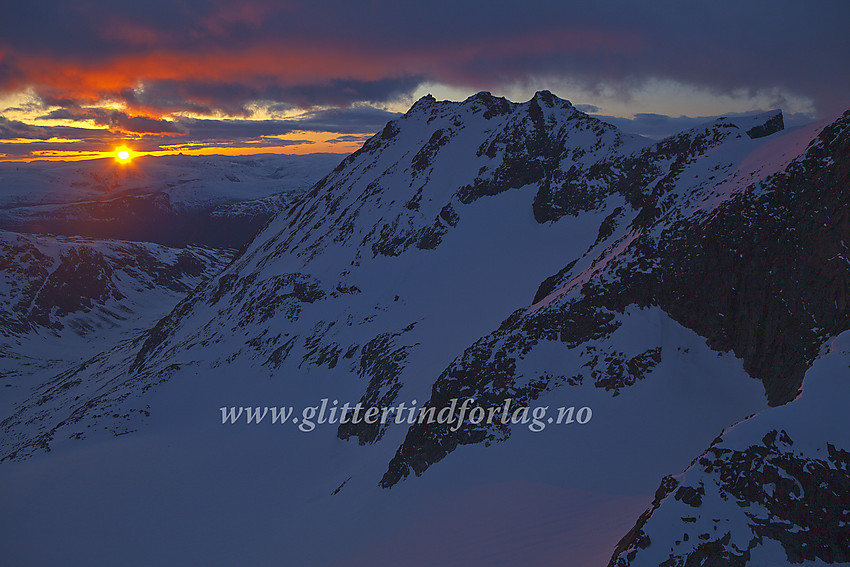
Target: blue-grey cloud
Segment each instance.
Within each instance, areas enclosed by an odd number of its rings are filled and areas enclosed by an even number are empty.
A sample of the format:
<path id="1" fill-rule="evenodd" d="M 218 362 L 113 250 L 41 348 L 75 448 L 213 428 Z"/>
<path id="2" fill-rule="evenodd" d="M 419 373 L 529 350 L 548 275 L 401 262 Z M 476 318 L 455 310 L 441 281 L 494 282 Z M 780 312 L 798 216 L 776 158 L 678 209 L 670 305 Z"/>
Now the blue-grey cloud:
<path id="1" fill-rule="evenodd" d="M 184 112 L 199 114 L 210 113 L 214 110 L 223 111 L 232 116 L 248 116 L 252 113 L 245 103 L 257 101 L 273 101 L 270 109 L 279 111 L 297 108 L 305 109 L 317 107 L 348 107 L 358 102 L 369 101 L 381 102 L 394 100 L 413 91 L 424 79 L 420 77 L 387 78 L 376 80 L 331 80 L 325 83 L 311 83 L 286 86 L 265 80 L 260 83 L 224 81 L 199 81 L 194 79 L 153 81 L 121 90 L 121 97 L 130 107 L 145 108 L 171 113 Z"/>
<path id="2" fill-rule="evenodd" d="M 575 107 L 579 110 L 586 113 L 596 113 L 600 111 L 600 107 L 590 104 L 576 104 Z"/>
<path id="3" fill-rule="evenodd" d="M 399 116 L 399 114 L 370 107 L 356 107 L 351 109 L 332 109 L 310 112 L 297 119 L 287 120 L 223 120 L 184 118 L 176 121 L 176 128 L 184 132 L 187 138 L 194 140 L 236 139 L 286 135 L 296 131 L 337 132 L 343 134 L 370 132 L 378 131 L 389 121 Z"/>
<path id="4" fill-rule="evenodd" d="M 523 4 L 496 0 L 406 2 L 337 0 L 330 2 L 247 0 L 238 3 L 179 0 L 114 3 L 103 0 L 78 0 L 72 3 L 21 2 L 5 7 L 0 26 L 0 91 L 31 86 L 46 98 L 77 100 L 82 94 L 44 65 L 71 67 L 83 77 L 106 73 L 128 79 L 124 87 L 115 89 L 114 80 L 102 82 L 104 93 L 163 110 L 225 110 L 237 115 L 246 102 L 259 97 L 303 108 L 314 105 L 343 105 L 411 92 L 421 79 L 496 91 L 502 85 L 544 76 L 561 77 L 589 89 L 618 88 L 627 97 L 630 89 L 648 79 L 669 79 L 724 93 L 778 88 L 813 99 L 821 112 L 836 112 L 847 106 L 850 89 L 850 34 L 846 33 L 850 4 L 844 0 L 683 3 L 670 0 L 576 2 L 549 0 Z M 145 94 L 132 92 L 138 81 L 151 83 Z M 77 87 L 97 88 L 97 81 Z"/>

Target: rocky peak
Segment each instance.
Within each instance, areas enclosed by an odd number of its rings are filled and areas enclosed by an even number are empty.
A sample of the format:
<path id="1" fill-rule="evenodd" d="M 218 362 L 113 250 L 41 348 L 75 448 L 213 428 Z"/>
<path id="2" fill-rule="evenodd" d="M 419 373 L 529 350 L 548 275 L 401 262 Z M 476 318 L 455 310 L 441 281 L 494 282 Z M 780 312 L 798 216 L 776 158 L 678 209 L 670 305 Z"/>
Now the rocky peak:
<path id="1" fill-rule="evenodd" d="M 515 105 L 503 97 L 497 97 L 486 91 L 482 91 L 468 98 L 461 104 L 465 107 L 468 106 L 472 108 L 474 113 L 483 111 L 484 117 L 488 119 L 497 116 L 501 116 L 510 113 Z"/>
<path id="2" fill-rule="evenodd" d="M 771 112 L 759 115 L 755 118 L 759 123 L 746 130 L 747 135 L 752 139 L 768 136 L 784 129 L 784 118 L 781 110 L 776 110 Z"/>
<path id="3" fill-rule="evenodd" d="M 572 108 L 573 106 L 569 100 L 559 98 L 548 90 L 540 90 L 542 91 L 537 91 L 530 101 L 542 106 L 553 108 L 557 106 L 567 108 Z"/>
<path id="4" fill-rule="evenodd" d="M 434 96 L 430 93 L 423 96 L 412 105 L 408 112 L 409 113 L 413 112 L 413 111 L 429 107 L 437 102 Z"/>

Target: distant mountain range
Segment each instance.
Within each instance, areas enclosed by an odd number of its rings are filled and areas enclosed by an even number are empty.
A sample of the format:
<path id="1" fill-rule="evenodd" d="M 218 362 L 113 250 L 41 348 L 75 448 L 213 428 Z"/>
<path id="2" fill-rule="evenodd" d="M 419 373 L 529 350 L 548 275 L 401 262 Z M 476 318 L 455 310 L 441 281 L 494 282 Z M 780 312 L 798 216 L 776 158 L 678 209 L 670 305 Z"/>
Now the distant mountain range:
<path id="1" fill-rule="evenodd" d="M 77 162 L 0 162 L 0 230 L 151 242 L 172 246 L 198 245 L 240 248 L 272 217 L 283 210 L 340 161 L 336 154 L 314 154 L 306 156 L 265 155 L 246 157 L 208 156 L 139 157 L 124 165 L 105 159 Z"/>
<path id="2" fill-rule="evenodd" d="M 108 540 L 126 565 L 177 562 L 379 566 L 395 559 L 413 565 L 742 565 L 850 563 L 847 354 L 850 218 L 850 114 L 787 131 L 780 111 L 717 120 L 656 142 L 626 134 L 543 90 L 523 104 L 481 93 L 457 104 L 424 97 L 299 197 L 253 195 L 239 203 L 183 195 L 181 186 L 204 187 L 231 174 L 258 187 L 268 180 L 266 162 L 199 165 L 198 180 L 175 185 L 165 160 L 156 192 L 129 192 L 122 204 L 137 198 L 157 208 L 195 228 L 184 232 L 163 223 L 167 244 L 231 245 L 216 218 L 269 220 L 234 257 L 198 247 L 176 251 L 152 245 L 6 235 L 3 274 L 22 283 L 3 292 L 3 329 L 13 339 L 34 329 L 91 328 L 143 311 L 135 332 L 54 372 L 7 364 L 6 371 L 34 385 L 0 424 L 0 480 L 10 487 L 8 533 L 22 543 L 43 532 L 71 534 L 61 556 L 72 563 L 100 564 L 110 556 L 92 550 L 99 521 L 90 513 L 69 528 L 72 512 L 94 498 L 101 518 L 135 511 Z M 292 423 L 222 424 L 223 408 L 304 407 L 326 405 L 447 407 L 464 399 L 483 408 L 504 406 L 586 409 L 584 420 L 560 425 L 541 416 L 540 432 L 523 423 L 342 423 L 303 433 Z M 10 229 L 100 215 L 104 188 L 85 186 L 101 193 L 95 205 L 15 203 L 0 225 Z M 111 213 L 88 236 L 118 238 L 124 223 Z M 182 297 L 167 314 L 140 307 L 154 295 L 158 306 Z M 10 557 L 28 557 L 25 543 L 10 545 Z M 53 550 L 31 551 L 43 563 L 54 559 Z M 144 546 L 150 537 L 170 544 Z"/>

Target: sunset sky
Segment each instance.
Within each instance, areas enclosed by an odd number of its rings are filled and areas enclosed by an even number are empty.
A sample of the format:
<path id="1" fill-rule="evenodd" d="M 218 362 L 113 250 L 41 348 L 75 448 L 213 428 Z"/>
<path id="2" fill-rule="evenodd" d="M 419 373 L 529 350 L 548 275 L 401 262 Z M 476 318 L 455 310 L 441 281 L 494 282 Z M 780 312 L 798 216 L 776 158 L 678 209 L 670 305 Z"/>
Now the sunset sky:
<path id="1" fill-rule="evenodd" d="M 34 0 L 4 6 L 0 27 L 0 160 L 99 157 L 125 146 L 135 153 L 277 153 L 349 152 L 421 96 L 430 92 L 439 99 L 460 100 L 483 89 L 521 102 L 538 90 L 548 89 L 586 111 L 608 118 L 629 131 L 658 136 L 713 115 L 782 108 L 790 124 L 830 116 L 850 107 L 850 3 L 845 0 L 804 2 L 715 1 L 694 6 L 680 1 L 603 2 L 397 1 L 209 1 L 177 0 L 49 2 Z"/>

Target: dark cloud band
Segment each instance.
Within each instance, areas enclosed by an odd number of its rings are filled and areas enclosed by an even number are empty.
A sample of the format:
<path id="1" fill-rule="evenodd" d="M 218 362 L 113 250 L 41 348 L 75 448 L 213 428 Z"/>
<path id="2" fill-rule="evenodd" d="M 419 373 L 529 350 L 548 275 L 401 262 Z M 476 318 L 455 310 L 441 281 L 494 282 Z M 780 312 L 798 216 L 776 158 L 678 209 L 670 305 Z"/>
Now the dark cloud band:
<path id="1" fill-rule="evenodd" d="M 328 2 L 245 0 L 239 3 L 192 0 L 151 0 L 133 3 L 81 0 L 71 3 L 21 2 L 5 7 L 0 24 L 0 93 L 34 92 L 44 104 L 43 117 L 93 121 L 117 133 L 213 140 L 217 136 L 278 135 L 298 129 L 353 134 L 375 131 L 389 117 L 372 107 L 408 97 L 424 82 L 434 82 L 469 90 L 493 90 L 550 77 L 592 93 L 613 90 L 623 99 L 649 80 L 667 80 L 721 94 L 772 91 L 810 99 L 822 116 L 838 112 L 850 105 L 850 34 L 846 33 L 850 4 L 844 0 L 683 3 L 670 0 L 573 2 L 542 0 L 522 4 L 497 0 L 407 2 L 333 0 Z M 274 112 L 309 111 L 298 125 L 290 121 L 268 121 L 258 124 L 190 119 L 185 116 L 228 117 L 249 120 L 257 102 Z M 119 103 L 123 111 L 97 107 L 105 100 Z M 645 127 L 658 129 L 647 116 L 637 118 Z"/>

